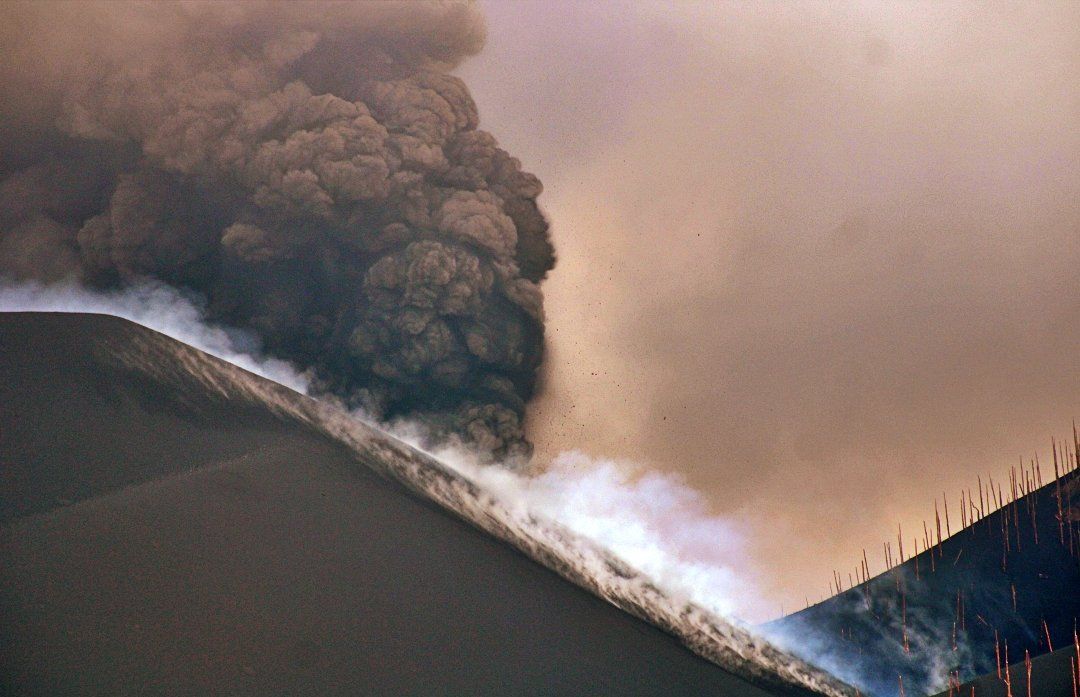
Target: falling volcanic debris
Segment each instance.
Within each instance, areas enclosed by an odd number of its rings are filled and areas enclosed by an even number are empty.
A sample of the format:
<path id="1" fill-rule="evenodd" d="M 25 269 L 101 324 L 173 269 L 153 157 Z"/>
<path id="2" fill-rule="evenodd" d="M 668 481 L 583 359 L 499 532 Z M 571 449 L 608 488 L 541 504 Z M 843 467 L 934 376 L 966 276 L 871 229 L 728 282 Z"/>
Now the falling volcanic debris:
<path id="1" fill-rule="evenodd" d="M 478 126 L 477 110 L 465 85 L 447 71 L 483 46 L 483 20 L 472 6 L 460 4 L 113 4 L 6 3 L 0 10 L 6 64 L 0 71 L 0 277 L 42 281 L 75 278 L 92 287 L 118 287 L 150 276 L 205 296 L 210 318 L 257 332 L 268 352 L 313 369 L 316 385 L 381 418 L 420 417 L 440 435 L 456 435 L 499 458 L 520 458 L 530 451 L 522 427 L 524 403 L 532 396 L 543 347 L 542 279 L 555 262 L 547 223 L 536 202 L 542 185 Z"/>

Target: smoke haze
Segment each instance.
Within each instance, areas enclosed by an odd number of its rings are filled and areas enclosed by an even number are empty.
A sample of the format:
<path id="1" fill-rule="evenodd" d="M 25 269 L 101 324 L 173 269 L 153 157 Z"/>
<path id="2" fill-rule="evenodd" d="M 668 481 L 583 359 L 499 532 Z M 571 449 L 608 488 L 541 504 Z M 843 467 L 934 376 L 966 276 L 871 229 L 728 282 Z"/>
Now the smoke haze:
<path id="1" fill-rule="evenodd" d="M 460 3 L 249 3 L 7 3 L 1 11 L 6 60 L 0 78 L 0 273 L 16 280 L 78 280 L 92 287 L 119 287 L 149 277 L 203 294 L 209 318 L 257 333 L 268 353 L 313 369 L 312 384 L 380 417 L 423 417 L 440 436 L 455 436 L 483 451 L 510 461 L 530 453 L 521 422 L 543 352 L 543 311 L 539 283 L 555 262 L 545 219 L 535 203 L 542 185 L 478 126 L 477 110 L 464 84 L 447 71 L 484 44 L 484 23 L 476 9 Z"/>
<path id="2" fill-rule="evenodd" d="M 627 458 L 686 476 L 719 515 L 748 521 L 754 561 L 772 571 L 763 590 L 790 611 L 824 595 L 832 570 L 853 570 L 864 546 L 879 570 L 881 542 L 933 518 L 933 496 L 974 485 L 976 472 L 998 474 L 1037 451 L 1048 456 L 1050 436 L 1067 434 L 1080 405 L 1080 29 L 1077 3 L 851 3 L 587 4 L 545 3 L 482 4 L 489 23 L 489 45 L 462 68 L 488 124 L 544 179 L 560 264 L 545 284 L 549 342 L 544 393 L 531 409 L 531 435 L 544 455 L 574 447 L 595 456 Z"/>

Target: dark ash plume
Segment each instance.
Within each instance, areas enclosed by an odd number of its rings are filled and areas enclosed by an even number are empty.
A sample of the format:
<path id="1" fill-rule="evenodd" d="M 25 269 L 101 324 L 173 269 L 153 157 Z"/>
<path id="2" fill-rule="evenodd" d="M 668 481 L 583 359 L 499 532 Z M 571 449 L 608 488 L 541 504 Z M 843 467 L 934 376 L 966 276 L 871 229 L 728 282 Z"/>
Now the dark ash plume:
<path id="1" fill-rule="evenodd" d="M 522 427 L 523 406 L 533 394 L 543 343 L 541 281 L 555 261 L 546 221 L 536 204 L 542 185 L 478 126 L 477 110 L 464 84 L 447 71 L 483 45 L 483 22 L 473 7 L 460 4 L 4 4 L 0 34 L 8 59 L 0 71 L 0 191 L 0 276 L 48 281 L 74 277 L 93 287 L 120 286 L 148 276 L 204 294 L 210 319 L 257 331 L 270 353 L 314 369 L 317 385 L 382 418 L 420 417 L 442 435 L 456 435 L 498 457 L 524 456 L 530 451 Z"/>

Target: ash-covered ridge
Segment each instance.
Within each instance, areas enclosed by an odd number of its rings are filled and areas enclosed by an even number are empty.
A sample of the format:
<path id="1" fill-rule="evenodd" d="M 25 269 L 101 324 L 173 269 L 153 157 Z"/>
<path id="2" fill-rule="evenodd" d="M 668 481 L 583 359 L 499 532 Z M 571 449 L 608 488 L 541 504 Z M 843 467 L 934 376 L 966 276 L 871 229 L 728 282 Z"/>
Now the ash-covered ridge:
<path id="1" fill-rule="evenodd" d="M 364 463 L 515 548 L 570 581 L 631 614 L 672 634 L 692 651 L 720 667 L 765 688 L 777 689 L 784 694 L 809 692 L 834 697 L 850 697 L 857 694 L 855 689 L 743 628 L 696 605 L 676 597 L 602 547 L 527 509 L 481 487 L 462 472 L 362 421 L 332 401 L 312 399 L 213 358 L 193 348 L 147 332 L 148 340 L 113 345 L 111 359 L 168 384 L 181 371 L 224 399 L 260 403 L 282 416 L 300 421 L 347 445 Z"/>
<path id="2" fill-rule="evenodd" d="M 455 437 L 504 461 L 527 456 L 530 449 L 523 428 L 524 406 L 533 393 L 543 348 L 543 308 L 539 283 L 555 262 L 546 219 L 536 204 L 543 186 L 479 126 L 479 113 L 464 83 L 448 71 L 483 46 L 485 25 L 475 7 L 461 3 L 11 3 L 0 8 L 0 40 L 6 48 L 0 71 L 0 204 L 0 277 L 47 282 L 74 279 L 95 288 L 124 287 L 149 276 L 206 297 L 209 318 L 258 333 L 268 353 L 314 370 L 318 387 L 380 418 L 423 418 L 437 438 Z"/>

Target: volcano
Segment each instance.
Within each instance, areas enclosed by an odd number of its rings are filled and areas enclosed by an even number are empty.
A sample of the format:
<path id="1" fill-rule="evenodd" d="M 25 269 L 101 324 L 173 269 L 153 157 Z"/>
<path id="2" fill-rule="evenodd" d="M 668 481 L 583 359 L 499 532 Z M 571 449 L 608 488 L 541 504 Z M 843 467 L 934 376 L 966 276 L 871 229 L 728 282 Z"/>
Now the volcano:
<path id="1" fill-rule="evenodd" d="M 551 695 L 849 695 L 855 692 L 828 675 L 694 606 L 676 603 L 632 569 L 551 524 L 515 517 L 482 491 L 432 458 L 348 415 L 136 324 L 109 316 L 56 313 L 0 314 L 0 692 L 9 695 L 358 695 Z"/>

